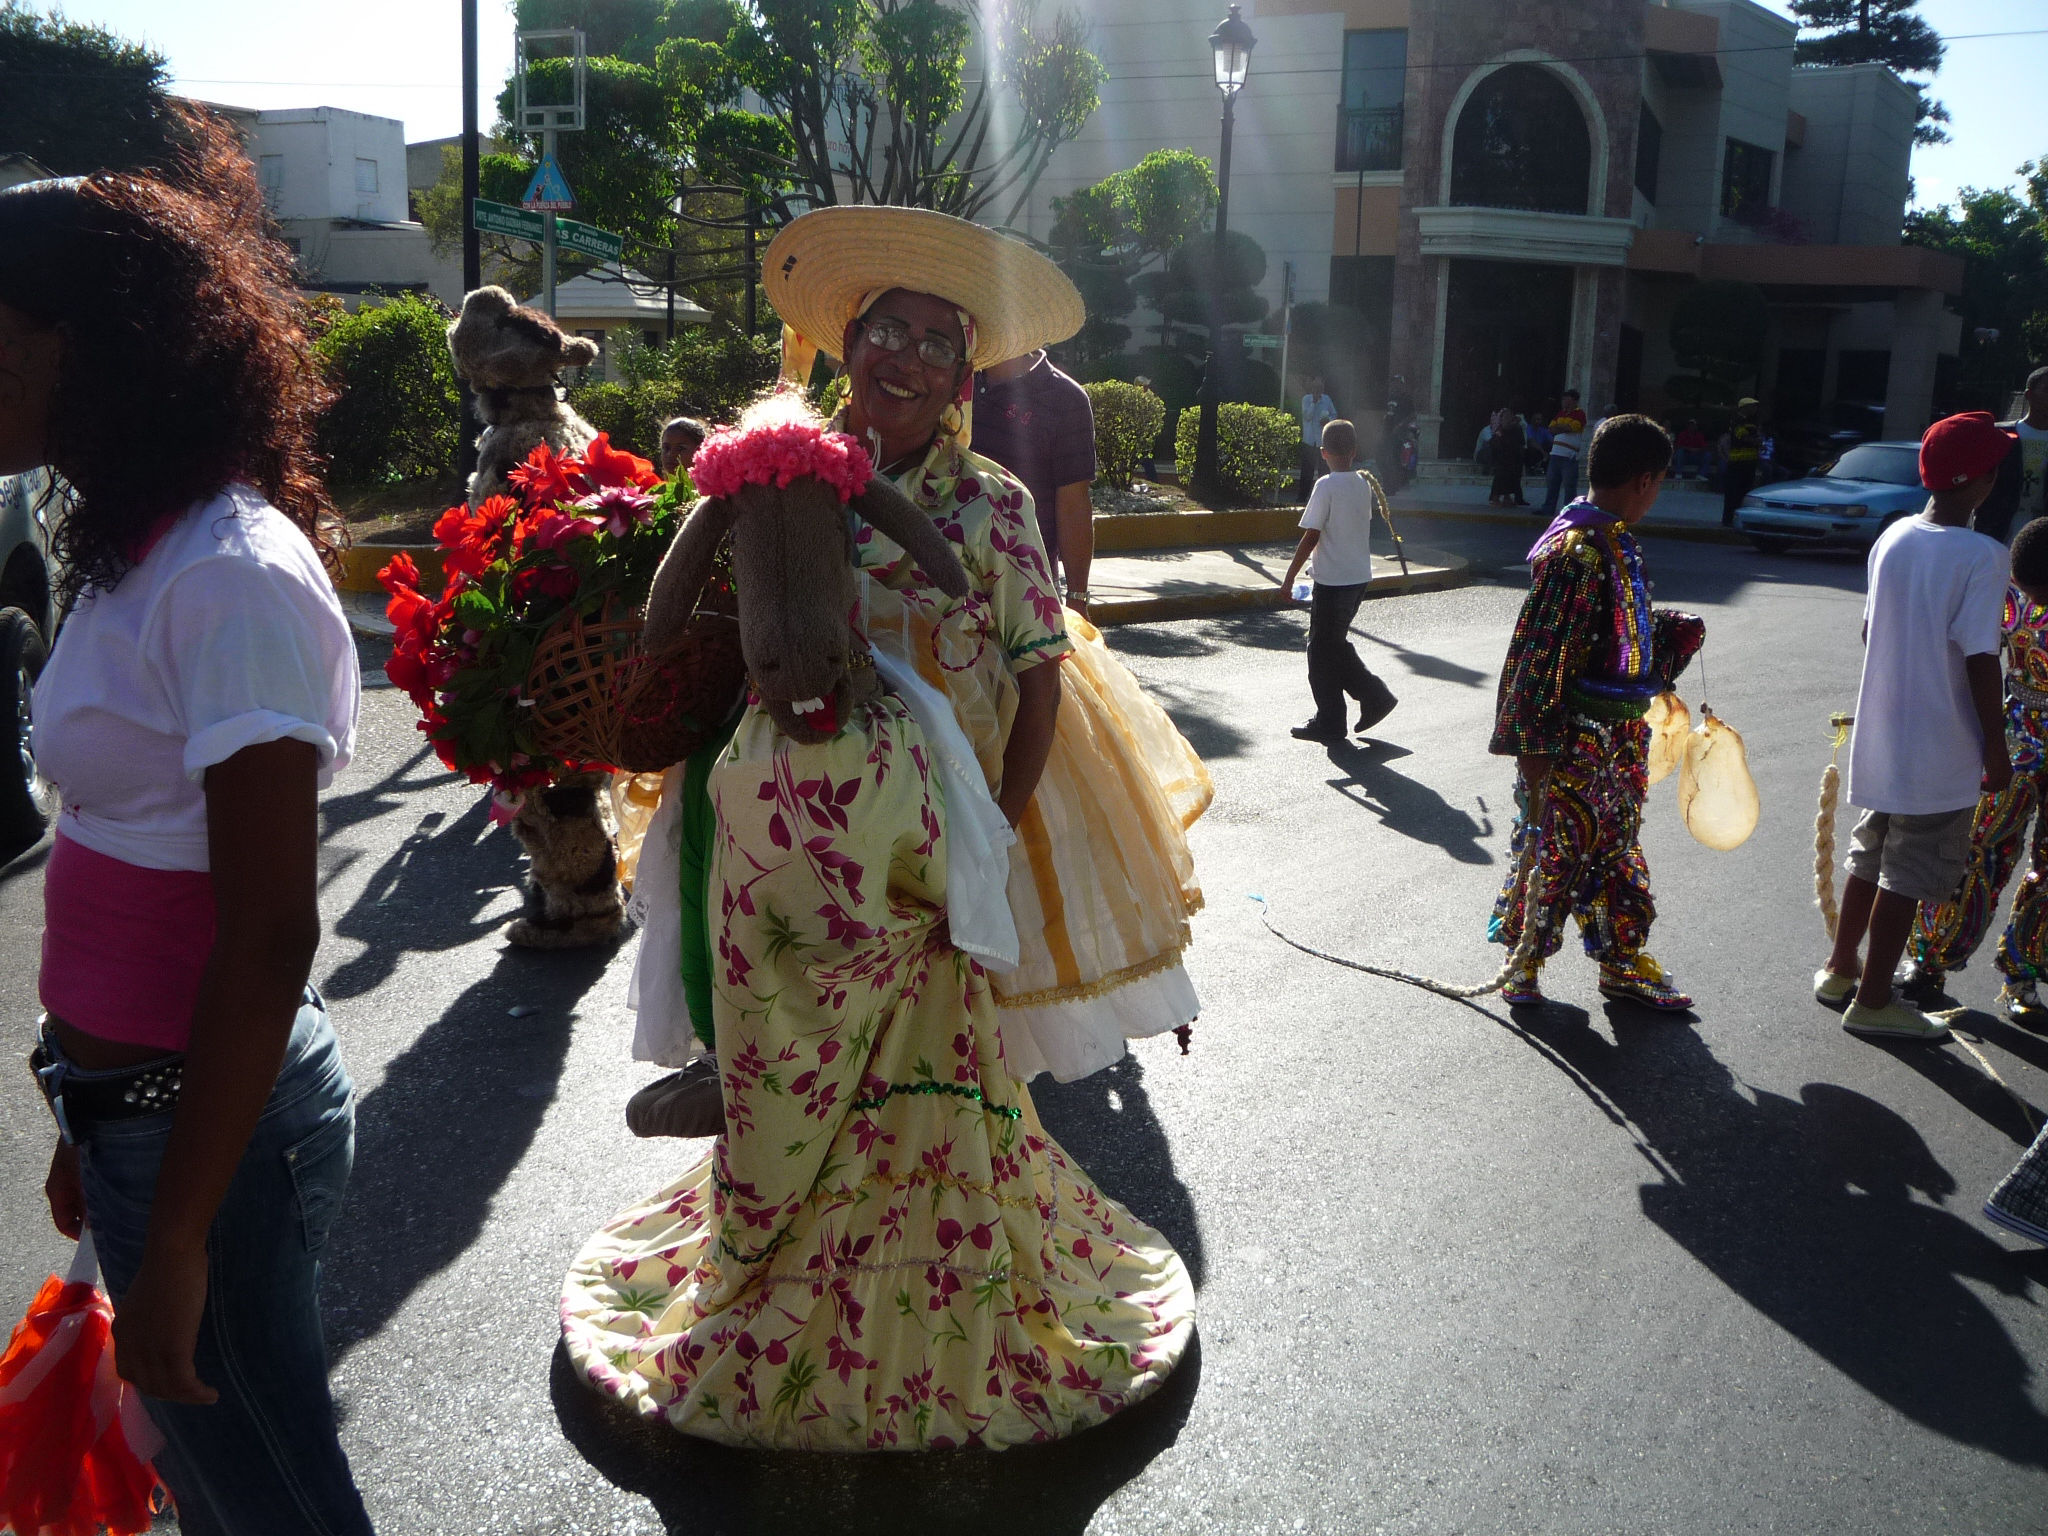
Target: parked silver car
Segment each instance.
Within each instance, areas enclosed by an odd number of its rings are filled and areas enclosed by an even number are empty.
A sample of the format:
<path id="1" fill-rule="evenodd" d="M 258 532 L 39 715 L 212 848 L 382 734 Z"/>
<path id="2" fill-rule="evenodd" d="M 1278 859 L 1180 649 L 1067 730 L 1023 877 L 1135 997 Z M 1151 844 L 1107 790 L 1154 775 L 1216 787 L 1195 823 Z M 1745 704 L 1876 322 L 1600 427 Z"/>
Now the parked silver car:
<path id="1" fill-rule="evenodd" d="M 1888 441 L 1858 444 L 1813 477 L 1761 486 L 1737 510 L 1736 525 L 1762 551 L 1776 553 L 1798 546 L 1868 548 L 1891 521 L 1922 511 L 1929 497 L 1918 476 L 1918 441 Z"/>
<path id="2" fill-rule="evenodd" d="M 61 512 L 61 491 L 53 496 L 46 472 L 36 471 L 17 476 L 0 476 L 0 862 L 11 859 L 38 842 L 55 807 L 53 790 L 37 769 L 30 741 L 32 688 L 45 663 L 57 623 L 49 539 L 49 519 Z"/>

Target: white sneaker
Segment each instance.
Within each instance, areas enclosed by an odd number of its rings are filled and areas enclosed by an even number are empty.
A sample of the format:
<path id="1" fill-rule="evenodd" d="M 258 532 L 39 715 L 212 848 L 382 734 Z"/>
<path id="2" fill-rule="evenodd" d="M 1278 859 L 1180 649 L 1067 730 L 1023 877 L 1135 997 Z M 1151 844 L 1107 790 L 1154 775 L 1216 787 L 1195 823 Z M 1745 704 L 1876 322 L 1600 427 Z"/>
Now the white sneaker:
<path id="1" fill-rule="evenodd" d="M 1841 976 L 1824 966 L 1814 974 L 1813 995 L 1819 1003 L 1838 1012 L 1846 1008 L 1853 997 L 1860 978 L 1853 976 Z"/>
<path id="2" fill-rule="evenodd" d="M 1950 1032 L 1947 1024 L 1922 1012 L 1896 995 L 1883 1007 L 1871 1007 L 1855 1001 L 1850 1002 L 1845 1012 L 1843 1028 L 1860 1036 L 1915 1040 L 1931 1043 L 1946 1041 Z"/>

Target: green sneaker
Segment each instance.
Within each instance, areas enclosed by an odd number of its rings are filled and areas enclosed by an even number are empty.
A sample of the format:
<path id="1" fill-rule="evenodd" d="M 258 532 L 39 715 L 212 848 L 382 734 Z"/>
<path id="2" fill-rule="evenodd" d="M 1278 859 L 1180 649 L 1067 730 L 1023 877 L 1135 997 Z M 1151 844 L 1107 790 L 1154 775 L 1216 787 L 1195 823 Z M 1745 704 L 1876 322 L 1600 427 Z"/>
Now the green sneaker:
<path id="1" fill-rule="evenodd" d="M 1852 1000 L 1846 1008 L 1843 1029 L 1860 1036 L 1912 1040 L 1934 1043 L 1945 1041 L 1949 1036 L 1949 1025 L 1922 1012 L 1896 995 L 1883 1007 L 1871 1007 Z"/>
<path id="2" fill-rule="evenodd" d="M 1849 976 L 1842 976 L 1824 967 L 1814 974 L 1813 993 L 1816 1000 L 1824 1006 L 1839 1012 L 1846 1008 L 1852 999 L 1860 978 Z"/>

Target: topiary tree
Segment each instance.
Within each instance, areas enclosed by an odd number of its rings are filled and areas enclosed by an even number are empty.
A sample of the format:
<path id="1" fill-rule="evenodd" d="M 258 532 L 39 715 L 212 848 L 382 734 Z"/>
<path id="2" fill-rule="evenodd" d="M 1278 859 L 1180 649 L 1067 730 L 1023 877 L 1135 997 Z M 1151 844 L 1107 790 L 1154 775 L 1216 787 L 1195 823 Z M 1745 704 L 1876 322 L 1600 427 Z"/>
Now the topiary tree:
<path id="1" fill-rule="evenodd" d="M 1084 386 L 1093 406 L 1098 467 L 1097 483 L 1117 490 L 1127 489 L 1135 478 L 1138 461 L 1145 457 L 1158 437 L 1165 420 L 1165 405 L 1151 389 L 1130 382 L 1106 381 Z"/>
<path id="2" fill-rule="evenodd" d="M 319 440 L 334 480 L 341 484 L 373 485 L 443 476 L 453 469 L 458 444 L 456 380 L 445 334 L 450 312 L 425 294 L 405 293 L 384 301 L 368 300 L 357 312 L 333 318 L 314 347 L 340 397 L 321 423 Z"/>
<path id="3" fill-rule="evenodd" d="M 1276 408 L 1239 402 L 1221 403 L 1217 420 L 1219 480 L 1230 501 L 1259 503 L 1296 475 L 1299 425 L 1291 414 Z M 1193 479 L 1199 413 L 1183 410 L 1175 434 L 1175 450 L 1178 472 L 1184 485 Z"/>

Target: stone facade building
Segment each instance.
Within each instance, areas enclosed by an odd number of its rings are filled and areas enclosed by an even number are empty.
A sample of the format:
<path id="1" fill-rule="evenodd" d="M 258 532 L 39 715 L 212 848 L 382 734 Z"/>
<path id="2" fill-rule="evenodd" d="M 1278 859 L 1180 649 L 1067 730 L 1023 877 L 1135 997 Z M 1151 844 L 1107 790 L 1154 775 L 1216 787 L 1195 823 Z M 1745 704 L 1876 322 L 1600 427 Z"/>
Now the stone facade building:
<path id="1" fill-rule="evenodd" d="M 1855 411 L 1886 436 L 1916 436 L 1929 421 L 1940 373 L 1956 355 L 1960 322 L 1943 301 L 1961 289 L 1961 262 L 1900 244 L 1914 122 L 1914 92 L 1882 66 L 1794 67 L 1794 23 L 1747 0 L 1257 0 L 1242 7 L 1260 40 L 1238 107 L 1230 224 L 1258 238 L 1272 259 L 1264 291 L 1277 308 L 1289 269 L 1294 297 L 1354 306 L 1383 341 L 1374 376 L 1397 376 L 1416 411 L 1424 456 L 1461 457 L 1496 406 L 1545 407 L 1568 385 L 1594 410 L 1611 403 L 1670 414 L 1671 314 L 1689 285 L 1722 278 L 1760 286 L 1772 316 L 1757 390 L 1781 421 Z M 1035 234 L 1051 228 L 1051 199 L 1169 146 L 1215 155 L 1217 103 L 1205 38 L 1225 7 L 1212 0 L 1082 0 L 1092 45 L 1110 71 L 1101 108 L 1080 139 L 1060 150 L 1022 222 Z M 1364 417 L 1377 402 L 1339 402 Z"/>

